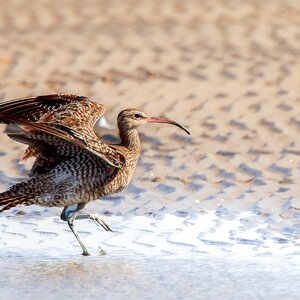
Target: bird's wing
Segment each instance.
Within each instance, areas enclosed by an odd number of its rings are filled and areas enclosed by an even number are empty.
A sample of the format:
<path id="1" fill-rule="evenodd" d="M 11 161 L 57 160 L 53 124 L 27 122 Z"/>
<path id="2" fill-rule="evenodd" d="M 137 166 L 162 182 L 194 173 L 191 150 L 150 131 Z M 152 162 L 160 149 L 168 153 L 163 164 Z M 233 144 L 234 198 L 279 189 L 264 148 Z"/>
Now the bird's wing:
<path id="1" fill-rule="evenodd" d="M 87 97 L 70 94 L 52 94 L 50 95 L 44 95 L 35 97 L 23 98 L 18 99 L 1 103 L 0 104 L 0 115 L 17 117 L 17 118 L 33 122 L 41 122 L 54 123 L 64 125 L 80 131 L 83 128 L 92 130 L 97 120 L 107 111 L 103 104 L 92 101 Z"/>
<path id="2" fill-rule="evenodd" d="M 105 113 L 106 109 L 103 104 L 91 101 L 87 97 L 70 94 L 53 94 L 49 95 L 44 95 L 35 97 L 23 98 L 5 102 L 0 104 L 0 115 L 10 116 L 33 122 L 40 122 L 49 123 L 49 126 L 53 126 L 54 123 L 57 128 L 59 126 L 67 131 L 69 126 L 74 130 L 78 131 L 77 136 L 93 135 L 95 139 L 93 128 L 97 120 Z M 38 156 L 38 150 L 30 145 L 23 154 L 22 160 L 26 159 L 32 156 Z"/>
<path id="3" fill-rule="evenodd" d="M 31 177 L 38 175 L 47 173 L 68 157 L 70 157 L 76 153 L 80 155 L 79 152 L 86 151 L 86 150 L 56 136 L 40 131 L 29 129 L 15 124 L 11 124 L 6 127 L 5 133 L 9 136 L 8 137 L 18 142 L 25 144 L 29 146 L 27 149 L 31 150 L 31 155 L 37 157 L 33 165 L 31 170 L 28 175 Z"/>
<path id="4" fill-rule="evenodd" d="M 0 123 L 11 124 L 17 124 L 25 129 L 23 130 L 42 131 L 62 139 L 93 153 L 101 158 L 111 165 L 120 168 L 124 165 L 125 159 L 122 154 L 100 140 L 95 134 L 93 130 L 94 125 L 98 118 L 102 116 L 106 110 L 104 105 L 92 101 L 85 97 L 73 95 L 57 95 L 42 96 L 20 99 L 0 104 Z"/>

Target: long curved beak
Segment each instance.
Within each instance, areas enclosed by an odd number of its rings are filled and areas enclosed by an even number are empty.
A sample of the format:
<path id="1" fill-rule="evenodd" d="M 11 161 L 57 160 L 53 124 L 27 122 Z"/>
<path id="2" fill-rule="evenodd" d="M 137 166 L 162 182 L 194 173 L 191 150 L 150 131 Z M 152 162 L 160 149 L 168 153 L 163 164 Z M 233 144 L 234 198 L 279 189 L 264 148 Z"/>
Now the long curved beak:
<path id="1" fill-rule="evenodd" d="M 190 134 L 190 132 L 182 125 L 172 120 L 165 118 L 161 118 L 151 117 L 149 118 L 148 118 L 147 122 L 150 123 L 168 123 L 176 126 L 180 128 L 185 131 L 189 136 Z"/>

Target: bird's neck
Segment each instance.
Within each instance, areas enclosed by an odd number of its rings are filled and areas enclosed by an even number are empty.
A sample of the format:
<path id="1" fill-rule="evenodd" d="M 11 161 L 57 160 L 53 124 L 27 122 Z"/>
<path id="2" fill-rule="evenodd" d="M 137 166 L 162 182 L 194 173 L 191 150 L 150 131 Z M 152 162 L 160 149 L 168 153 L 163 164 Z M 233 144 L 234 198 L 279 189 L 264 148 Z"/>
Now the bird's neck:
<path id="1" fill-rule="evenodd" d="M 125 147 L 132 152 L 139 153 L 140 153 L 141 149 L 141 145 L 139 135 L 137 130 L 132 128 L 130 129 L 123 128 L 119 128 L 119 132 L 122 144 Z"/>

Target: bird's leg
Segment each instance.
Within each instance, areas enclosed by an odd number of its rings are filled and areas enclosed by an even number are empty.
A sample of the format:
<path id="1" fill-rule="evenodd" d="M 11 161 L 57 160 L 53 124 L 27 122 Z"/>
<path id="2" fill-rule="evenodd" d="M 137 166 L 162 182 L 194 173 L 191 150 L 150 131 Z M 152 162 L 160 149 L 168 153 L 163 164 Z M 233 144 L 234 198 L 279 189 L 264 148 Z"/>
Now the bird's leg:
<path id="1" fill-rule="evenodd" d="M 90 219 L 94 221 L 97 226 L 101 226 L 104 230 L 108 231 L 112 231 L 108 225 L 100 216 L 96 214 L 78 215 L 78 211 L 82 209 L 84 206 L 84 204 L 77 204 L 79 205 L 66 206 L 61 214 L 61 219 L 68 222 L 68 224 L 71 230 L 75 236 L 81 247 L 82 247 L 83 253 L 86 256 L 91 255 L 88 250 L 83 243 L 78 233 L 75 229 L 73 223 L 75 219 L 77 220 Z M 100 254 L 105 254 L 105 253 L 100 247 Z"/>
<path id="2" fill-rule="evenodd" d="M 77 231 L 75 230 L 74 225 L 73 223 L 77 215 L 79 210 L 83 208 L 86 205 L 82 204 L 74 204 L 76 205 L 67 206 L 64 208 L 60 216 L 62 220 L 67 221 L 70 228 L 77 240 L 81 247 L 83 251 L 83 255 L 87 256 L 91 254 L 83 243 Z"/>
<path id="3" fill-rule="evenodd" d="M 87 248 L 86 247 L 83 243 L 77 231 L 75 230 L 73 222 L 75 220 L 77 213 L 76 211 L 67 221 L 70 228 L 80 245 L 83 251 L 82 255 L 87 256 L 91 255 Z"/>
<path id="4" fill-rule="evenodd" d="M 73 220 L 80 220 L 89 219 L 94 221 L 94 222 L 97 226 L 101 226 L 105 231 L 112 231 L 107 223 L 102 219 L 101 218 L 98 214 L 92 214 L 82 215 L 74 214 L 74 216 Z M 105 254 L 105 252 L 104 250 L 100 248 L 100 254 L 103 255 Z M 79 237 L 77 233 L 77 237 L 76 237 L 79 243 L 81 242 L 78 239 Z M 71 229 L 75 235 L 74 230 Z M 85 252 L 83 247 L 82 247 L 84 252 Z M 87 255 L 85 254 L 83 253 L 83 255 Z"/>
<path id="5" fill-rule="evenodd" d="M 88 214 L 86 215 L 76 215 L 75 218 L 77 220 L 89 219 L 94 221 L 94 222 L 97 226 L 101 226 L 105 231 L 109 231 L 112 232 L 111 228 L 109 226 L 105 221 L 106 220 L 101 219 L 101 217 L 97 214 Z"/>

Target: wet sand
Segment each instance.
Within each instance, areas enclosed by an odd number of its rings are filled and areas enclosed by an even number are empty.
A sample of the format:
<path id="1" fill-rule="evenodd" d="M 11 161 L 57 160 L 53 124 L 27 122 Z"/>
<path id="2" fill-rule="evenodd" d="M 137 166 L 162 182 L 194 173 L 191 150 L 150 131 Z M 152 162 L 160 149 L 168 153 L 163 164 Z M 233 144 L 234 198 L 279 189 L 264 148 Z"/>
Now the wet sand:
<path id="1" fill-rule="evenodd" d="M 3 268 L 10 269 L 9 276 L 5 280 L 1 277 L 0 284 L 5 284 L 4 295 L 7 299 L 38 299 L 42 298 L 51 299 L 99 299 L 149 299 L 209 299 L 299 299 L 297 281 L 299 277 L 300 267 L 299 262 L 288 259 L 284 261 L 273 258 L 262 259 L 258 258 L 241 261 L 224 257 L 213 258 L 205 255 L 196 259 L 172 259 L 141 257 L 129 258 L 123 255 L 117 257 L 87 258 L 46 258 L 34 257 L 29 261 L 23 257 L 9 258 L 0 263 L 2 273 Z M 18 287 L 14 286 L 18 282 Z M 289 267 L 293 264 L 293 268 Z"/>

